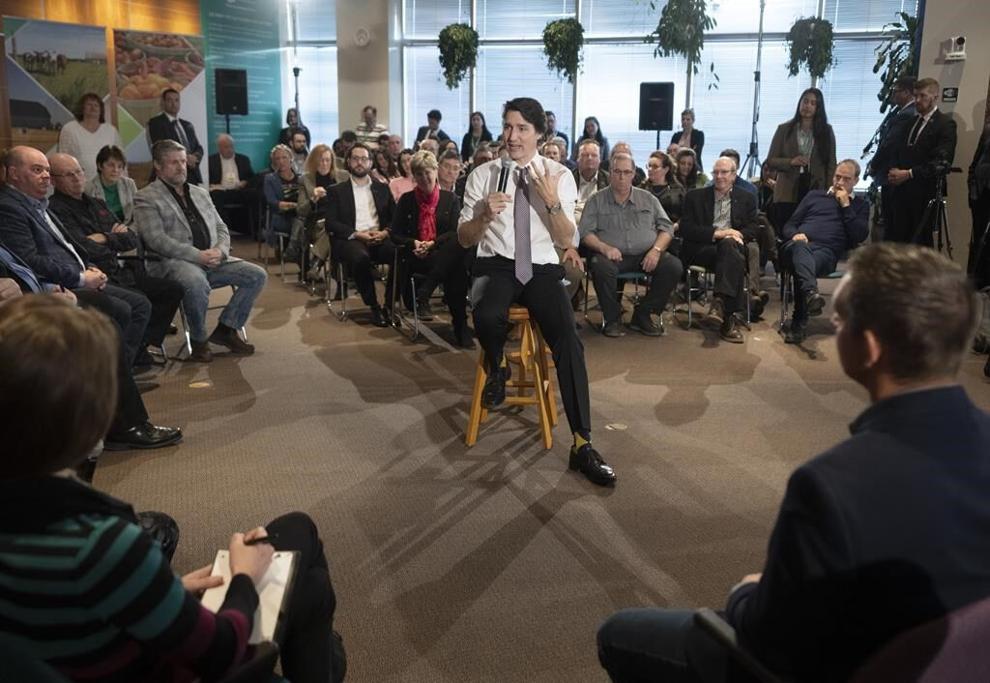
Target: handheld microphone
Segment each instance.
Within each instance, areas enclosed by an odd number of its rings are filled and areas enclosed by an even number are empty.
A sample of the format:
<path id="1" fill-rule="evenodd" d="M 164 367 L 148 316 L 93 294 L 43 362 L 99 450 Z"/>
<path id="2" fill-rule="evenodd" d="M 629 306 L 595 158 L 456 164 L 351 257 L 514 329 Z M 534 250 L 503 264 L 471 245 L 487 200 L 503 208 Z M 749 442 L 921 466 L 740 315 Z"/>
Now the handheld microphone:
<path id="1" fill-rule="evenodd" d="M 507 156 L 501 158 L 501 166 L 498 179 L 497 190 L 500 193 L 505 193 L 509 177 L 515 165 L 515 162 Z"/>

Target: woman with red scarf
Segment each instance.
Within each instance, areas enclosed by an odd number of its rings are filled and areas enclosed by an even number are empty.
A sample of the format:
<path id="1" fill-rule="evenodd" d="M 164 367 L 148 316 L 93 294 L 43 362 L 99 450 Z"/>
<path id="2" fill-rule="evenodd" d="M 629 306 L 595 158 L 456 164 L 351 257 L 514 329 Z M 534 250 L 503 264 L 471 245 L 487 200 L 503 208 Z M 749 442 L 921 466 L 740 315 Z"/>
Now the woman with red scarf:
<path id="1" fill-rule="evenodd" d="M 473 348 L 473 338 L 467 325 L 466 298 L 468 277 L 465 262 L 467 252 L 457 241 L 457 225 L 460 208 L 457 197 L 451 192 L 441 190 L 437 182 L 438 161 L 431 151 L 419 151 L 412 157 L 411 166 L 415 187 L 400 197 L 393 219 L 391 238 L 400 251 L 398 276 L 407 308 L 412 308 L 412 287 L 408 280 L 413 273 L 421 273 L 426 276 L 417 282 L 415 299 L 419 320 L 433 319 L 429 299 L 438 284 L 444 282 L 445 297 L 451 312 L 454 344 L 466 348 Z"/>

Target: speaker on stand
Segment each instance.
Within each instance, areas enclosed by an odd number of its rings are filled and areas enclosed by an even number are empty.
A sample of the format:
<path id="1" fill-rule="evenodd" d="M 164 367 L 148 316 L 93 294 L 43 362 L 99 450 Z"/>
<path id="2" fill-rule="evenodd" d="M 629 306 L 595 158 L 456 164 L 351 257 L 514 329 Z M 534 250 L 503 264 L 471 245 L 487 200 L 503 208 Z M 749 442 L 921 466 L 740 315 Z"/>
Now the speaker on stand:
<path id="1" fill-rule="evenodd" d="M 660 132 L 666 130 L 673 130 L 673 110 L 674 86 L 673 82 L 661 82 L 647 83 L 640 83 L 639 118 L 639 130 L 655 130 L 657 135 L 656 149 L 660 149 Z"/>
<path id="2" fill-rule="evenodd" d="M 230 134 L 230 115 L 248 115 L 249 111 L 248 104 L 247 75 L 246 70 L 232 69 L 223 69 L 217 68 L 215 74 L 216 113 L 225 116 L 227 134 Z"/>

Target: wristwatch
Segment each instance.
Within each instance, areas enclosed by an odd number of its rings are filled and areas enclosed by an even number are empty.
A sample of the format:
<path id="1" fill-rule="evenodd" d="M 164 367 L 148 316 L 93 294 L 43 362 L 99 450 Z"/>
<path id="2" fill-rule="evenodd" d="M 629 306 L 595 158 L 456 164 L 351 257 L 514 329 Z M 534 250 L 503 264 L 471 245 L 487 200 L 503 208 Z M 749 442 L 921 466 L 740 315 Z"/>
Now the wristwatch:
<path id="1" fill-rule="evenodd" d="M 663 252 L 664 251 L 660 248 L 656 246 L 651 247 L 652 250 L 658 252 L 656 253 L 662 254 Z"/>
<path id="2" fill-rule="evenodd" d="M 552 216 L 562 211 L 562 205 L 560 201 L 555 204 L 547 207 L 548 214 Z"/>

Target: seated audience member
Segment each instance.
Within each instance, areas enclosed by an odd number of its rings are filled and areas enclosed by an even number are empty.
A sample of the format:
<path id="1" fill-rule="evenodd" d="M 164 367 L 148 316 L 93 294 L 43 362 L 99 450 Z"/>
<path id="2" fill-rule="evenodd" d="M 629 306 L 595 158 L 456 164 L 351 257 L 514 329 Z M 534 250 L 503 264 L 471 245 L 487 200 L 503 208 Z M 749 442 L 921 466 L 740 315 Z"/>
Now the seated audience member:
<path id="1" fill-rule="evenodd" d="M 220 134 L 216 141 L 218 151 L 208 157 L 209 184 L 210 195 L 220 215 L 229 227 L 240 232 L 253 233 L 253 218 L 251 209 L 257 202 L 255 192 L 248 187 L 255 174 L 248 156 L 235 152 L 235 140 L 229 134 Z M 234 206 L 244 207 L 235 214 L 230 208 Z"/>
<path id="2" fill-rule="evenodd" d="M 671 159 L 675 160 L 677 159 L 677 155 L 680 150 L 680 146 L 676 143 L 670 143 L 666 149 L 666 153 Z"/>
<path id="3" fill-rule="evenodd" d="M 111 421 L 115 389 L 115 332 L 110 322 L 90 310 L 80 310 L 47 294 L 20 298 L 0 307 L 0 402 L 5 418 L 0 429 L 4 445 L 0 481 L 0 575 L 6 596 L 0 608 L 5 633 L 16 638 L 29 657 L 45 662 L 68 680 L 217 680 L 254 654 L 248 644 L 259 599 L 256 587 L 269 568 L 274 551 L 299 551 L 299 571 L 285 609 L 285 636 L 279 644 L 283 674 L 301 683 L 339 681 L 343 679 L 344 652 L 332 626 L 336 601 L 319 532 L 309 516 L 295 511 L 245 533 L 233 533 L 229 543 L 231 578 L 222 608 L 215 614 L 199 604 L 199 592 L 222 583 L 208 565 L 181 577 L 173 573 L 161 546 L 143 530 L 132 507 L 85 484 L 71 473 L 95 447 Z M 52 556 L 58 555 L 59 571 L 52 572 Z M 59 392 L 38 391 L 45 386 L 58 386 Z M 87 638 L 80 637 L 79 625 L 85 622 Z M 251 544 L 267 536 L 271 542 Z"/>
<path id="4" fill-rule="evenodd" d="M 714 297 L 706 321 L 719 325 L 720 338 L 731 343 L 743 343 L 744 338 L 735 321 L 735 314 L 741 307 L 746 267 L 745 242 L 755 239 L 757 230 L 757 214 L 754 195 L 734 186 L 736 170 L 734 160 L 721 156 L 713 165 L 714 185 L 689 192 L 685 197 L 679 231 L 683 241 L 680 258 L 685 267 L 700 265 L 715 271 Z"/>
<path id="5" fill-rule="evenodd" d="M 378 301 L 372 269 L 373 263 L 393 265 L 395 252 L 389 234 L 395 203 L 387 187 L 370 180 L 371 155 L 368 146 L 358 143 L 351 149 L 347 162 L 350 180 L 332 186 L 329 190 L 326 229 L 331 233 L 333 259 L 347 265 L 364 302 L 371 310 L 373 324 L 380 328 L 389 325 L 387 314 Z M 386 310 L 391 308 L 391 291 L 386 287 L 385 302 Z"/>
<path id="6" fill-rule="evenodd" d="M 452 151 L 457 154 L 460 155 L 458 147 L 455 141 L 451 139 L 439 142 L 439 150 L 436 156 L 439 160 L 447 151 Z"/>
<path id="7" fill-rule="evenodd" d="M 379 147 L 373 150 L 373 155 L 374 163 L 370 174 L 373 180 L 387 185 L 393 177 L 396 177 L 397 171 L 391 161 L 386 150 Z"/>
<path id="8" fill-rule="evenodd" d="M 301 122 L 297 108 L 289 108 L 286 113 L 286 127 L 282 128 L 279 133 L 278 144 L 282 144 L 291 148 L 292 133 L 297 130 L 302 132 L 305 138 L 307 147 L 311 145 L 311 135 L 309 129 Z"/>
<path id="9" fill-rule="evenodd" d="M 642 271 L 651 277 L 646 295 L 633 311 L 630 327 L 648 336 L 661 336 L 661 328 L 653 321 L 652 314 L 661 314 L 682 273 L 681 262 L 667 251 L 673 236 L 672 224 L 657 199 L 648 192 L 633 186 L 635 164 L 631 156 L 623 152 L 613 154 L 609 188 L 593 194 L 586 204 L 579 226 L 581 243 L 593 254 L 587 262 L 603 314 L 603 335 L 610 337 L 622 337 L 621 320 L 622 312 L 617 274 Z"/>
<path id="10" fill-rule="evenodd" d="M 133 219 L 133 204 L 137 189 L 135 182 L 124 174 L 127 167 L 126 159 L 121 149 L 115 146 L 105 146 L 97 153 L 96 160 L 97 176 L 89 177 L 83 190 L 87 195 L 103 201 L 119 222 L 130 225 Z"/>
<path id="11" fill-rule="evenodd" d="M 33 148 L 17 146 L 7 154 L 7 182 L 0 190 L 0 242 L 38 276 L 39 280 L 73 291 L 86 291 L 88 298 L 111 316 L 121 329 L 129 369 L 144 344 L 145 333 L 151 312 L 151 304 L 143 294 L 108 283 L 108 276 L 91 262 L 83 245 L 75 242 L 49 208 L 46 196 L 50 187 L 50 165 L 44 154 Z"/>
<path id="12" fill-rule="evenodd" d="M 677 178 L 673 163 L 668 155 L 660 151 L 656 151 L 650 154 L 647 164 L 646 179 L 638 186 L 648 191 L 657 198 L 668 217 L 674 224 L 674 229 L 676 233 L 681 214 L 683 201 L 686 191 Z"/>
<path id="13" fill-rule="evenodd" d="M 236 355 L 251 355 L 255 347 L 239 338 L 238 330 L 245 325 L 255 300 L 265 285 L 267 274 L 261 267 L 231 256 L 229 232 L 204 189 L 187 183 L 184 147 L 172 141 L 161 141 L 153 147 L 153 160 L 157 179 L 139 191 L 135 203 L 135 222 L 147 249 L 161 259 L 148 262 L 150 274 L 178 281 L 186 292 L 183 300 L 192 346 L 189 361 L 211 362 L 210 342 L 226 347 Z M 207 335 L 206 320 L 211 289 L 232 286 L 235 291 L 222 312 L 217 326 L 211 334 Z"/>
<path id="14" fill-rule="evenodd" d="M 437 173 L 437 181 L 442 190 L 454 193 L 456 194 L 456 185 L 457 181 L 460 177 L 462 168 L 459 154 L 452 149 L 442 153 L 438 159 L 439 167 Z"/>
<path id="15" fill-rule="evenodd" d="M 301 186 L 298 197 L 297 216 L 303 223 L 305 233 L 312 247 L 315 262 L 310 269 L 318 270 L 321 264 L 328 259 L 330 246 L 329 237 L 325 228 L 319 225 L 319 221 L 326 219 L 327 205 L 327 192 L 335 182 L 335 159 L 332 150 L 326 144 L 318 144 L 312 150 L 306 164 L 305 172 L 301 178 Z"/>
<path id="16" fill-rule="evenodd" d="M 468 278 L 465 263 L 466 250 L 457 241 L 457 228 L 460 205 L 456 195 L 442 187 L 438 180 L 439 173 L 437 161 L 429 152 L 419 151 L 412 158 L 412 170 L 416 185 L 413 191 L 403 195 L 396 207 L 391 233 L 393 242 L 401 249 L 399 282 L 409 309 L 413 303 L 406 293 L 411 273 L 422 273 L 426 276 L 418 282 L 415 293 L 416 312 L 421 319 L 428 320 L 433 317 L 429 299 L 439 283 L 443 281 L 445 296 L 451 312 L 454 343 L 460 347 L 473 348 L 473 340 L 467 324 L 466 301 Z M 453 159 L 459 163 L 459 157 L 455 155 Z"/>
<path id="17" fill-rule="evenodd" d="M 397 134 L 390 134 L 387 145 L 387 149 L 390 160 L 397 166 L 399 161 L 400 154 L 404 148 L 402 142 L 402 137 Z M 345 169 L 344 168 L 346 174 L 346 167 Z"/>
<path id="18" fill-rule="evenodd" d="M 349 177 L 347 169 L 346 159 L 349 151 L 357 141 L 356 135 L 353 131 L 345 130 L 341 135 L 340 139 L 334 143 L 333 147 L 335 156 L 336 178 L 337 183 L 346 181 Z"/>
<path id="19" fill-rule="evenodd" d="M 427 114 L 428 125 L 419 127 L 415 141 L 417 144 L 426 139 L 431 139 L 439 141 L 449 139 L 449 137 L 439 126 L 442 116 L 441 112 L 436 109 L 432 109 Z M 430 150 L 436 155 L 437 150 Z"/>
<path id="20" fill-rule="evenodd" d="M 547 128 L 545 132 L 541 137 L 543 142 L 548 142 L 556 138 L 560 138 L 564 145 L 562 154 L 564 159 L 568 157 L 569 139 L 566 133 L 558 130 L 556 124 L 557 122 L 555 113 L 551 111 L 545 111 L 547 122 Z"/>
<path id="21" fill-rule="evenodd" d="M 87 177 L 94 178 L 97 174 L 97 155 L 103 147 L 112 146 L 119 148 L 123 146 L 120 135 L 116 127 L 106 119 L 106 108 L 102 98 L 94 92 L 87 92 L 81 96 L 73 113 L 75 118 L 63 125 L 59 132 L 58 141 L 58 152 L 74 156 L 86 172 Z"/>
<path id="22" fill-rule="evenodd" d="M 758 197 L 758 189 L 754 184 L 740 175 L 741 170 L 741 158 L 739 152 L 732 148 L 726 148 L 720 153 L 719 157 L 727 157 L 733 159 L 738 169 L 736 179 L 734 183 L 734 187 L 738 187 L 752 193 L 754 197 Z M 709 180 L 705 185 L 711 185 L 713 182 Z"/>
<path id="23" fill-rule="evenodd" d="M 834 297 L 838 355 L 844 372 L 868 391 L 871 405 L 851 423 L 851 437 L 799 467 L 790 477 L 770 541 L 762 574 L 748 574 L 730 593 L 725 614 L 741 645 L 783 681 L 850 681 L 867 659 L 900 633 L 990 596 L 990 536 L 985 532 L 990 526 L 990 417 L 973 404 L 955 379 L 977 321 L 973 291 L 959 267 L 932 250 L 908 245 L 870 244 L 854 255 Z M 626 609 L 610 617 L 598 631 L 598 659 L 614 681 L 727 681 L 728 651 L 713 644 L 694 622 L 693 610 Z"/>
<path id="24" fill-rule="evenodd" d="M 135 449 L 153 449 L 177 444 L 183 437 L 180 429 L 153 425 L 150 421 L 139 390 L 131 373 L 132 363 L 125 343 L 116 343 L 116 402 L 112 421 L 103 438 L 105 450 L 116 451 Z M 0 303 L 18 298 L 18 293 L 11 288 L 12 281 L 23 295 L 47 295 L 53 298 L 63 299 L 69 304 L 98 310 L 114 322 L 118 339 L 124 340 L 124 326 L 114 317 L 117 313 L 99 292 L 84 289 L 66 290 L 58 285 L 43 282 L 23 260 L 0 244 Z"/>
<path id="25" fill-rule="evenodd" d="M 694 150 L 681 148 L 677 153 L 677 173 L 678 179 L 688 192 L 693 189 L 705 187 L 709 181 L 708 176 L 701 172 L 698 166 Z"/>
<path id="26" fill-rule="evenodd" d="M 609 163 L 611 163 L 611 157 L 613 157 L 620 152 L 628 155 L 634 159 L 630 144 L 623 141 L 619 141 L 612 148 Z M 633 186 L 638 187 L 645 180 L 646 174 L 640 167 L 636 166 L 633 181 Z"/>
<path id="27" fill-rule="evenodd" d="M 479 110 L 470 114 L 469 121 L 469 127 L 462 139 L 461 148 L 461 157 L 464 164 L 468 164 L 481 144 L 492 141 L 493 137 L 487 126 L 484 115 Z"/>
<path id="28" fill-rule="evenodd" d="M 547 141 L 541 145 L 540 154 L 546 158 L 559 163 L 561 155 L 560 147 L 552 141 Z"/>
<path id="29" fill-rule="evenodd" d="M 797 345 L 805 340 L 808 316 L 821 315 L 825 302 L 817 288 L 817 278 L 834 272 L 839 260 L 844 258 L 846 251 L 858 245 L 869 236 L 869 204 L 866 199 L 854 196 L 854 188 L 859 179 L 860 167 L 856 161 L 847 158 L 836 166 L 831 187 L 827 190 L 810 190 L 784 227 L 782 237 L 786 240 L 782 252 L 784 267 L 790 270 L 794 278 L 794 313 L 784 341 Z"/>
<path id="30" fill-rule="evenodd" d="M 695 117 L 693 109 L 687 108 L 681 114 L 681 118 L 682 130 L 674 132 L 671 138 L 671 144 L 677 144 L 680 149 L 690 149 L 695 152 L 697 164 L 700 170 L 703 166 L 701 158 L 705 139 L 703 131 L 694 129 Z"/>
<path id="31" fill-rule="evenodd" d="M 427 151 L 431 153 L 435 156 L 439 156 L 440 145 L 436 139 L 428 138 L 419 142 L 417 146 L 419 150 Z"/>
<path id="32" fill-rule="evenodd" d="M 108 281 L 114 285 L 138 291 L 146 296 L 150 303 L 151 311 L 142 346 L 135 359 L 135 366 L 149 365 L 152 360 L 146 349 L 147 345 L 161 346 L 183 296 L 182 286 L 169 280 L 148 276 L 142 266 L 122 267 L 118 257 L 120 253 L 135 251 L 139 244 L 139 238 L 131 229 L 118 221 L 104 202 L 84 194 L 85 174 L 75 157 L 65 154 L 53 154 L 50 160 L 55 190 L 49 201 L 49 208 L 59 220 L 65 236 L 85 251 L 86 258 L 108 276 Z"/>
<path id="33" fill-rule="evenodd" d="M 575 170 L 577 167 L 577 163 L 569 157 L 568 150 L 568 144 L 566 140 L 556 135 L 555 137 L 547 141 L 554 144 L 559 148 L 561 157 L 560 163 L 565 166 L 571 171 Z"/>
<path id="34" fill-rule="evenodd" d="M 302 174 L 309 151 L 309 144 L 306 137 L 299 131 L 293 131 L 290 139 L 290 143 L 289 147 L 292 155 L 292 168 L 298 174 Z"/>
<path id="35" fill-rule="evenodd" d="M 601 167 L 600 149 L 598 143 L 593 140 L 585 140 L 579 144 L 579 150 L 577 156 L 577 168 L 572 171 L 573 176 L 578 189 L 577 203 L 575 209 L 575 219 L 580 223 L 581 213 L 585 204 L 594 193 L 608 186 L 609 181 L 608 174 Z"/>
<path id="36" fill-rule="evenodd" d="M 491 145 L 487 144 L 483 144 L 478 147 L 471 160 L 471 164 L 468 173 L 469 173 L 479 166 L 484 164 L 494 159 L 496 156 Z"/>
<path id="37" fill-rule="evenodd" d="M 289 235 L 289 240 L 284 256 L 285 261 L 295 262 L 299 260 L 302 236 L 302 223 L 297 214 L 300 189 L 300 177 L 293 164 L 291 151 L 280 144 L 271 150 L 270 156 L 273 172 L 264 176 L 263 190 L 269 221 L 266 239 L 270 245 L 276 244 L 276 234 Z"/>
<path id="38" fill-rule="evenodd" d="M 377 108 L 372 105 L 366 105 L 362 110 L 362 121 L 356 126 L 354 130 L 357 140 L 367 145 L 373 150 L 378 149 L 378 143 L 380 136 L 389 134 L 386 126 L 377 122 Z"/>
<path id="39" fill-rule="evenodd" d="M 409 149 L 403 149 L 400 153 L 397 164 L 400 175 L 390 181 L 388 187 L 394 202 L 397 202 L 402 195 L 412 190 L 415 184 L 412 176 L 411 161 L 415 151 Z"/>

